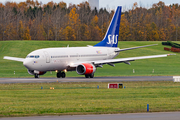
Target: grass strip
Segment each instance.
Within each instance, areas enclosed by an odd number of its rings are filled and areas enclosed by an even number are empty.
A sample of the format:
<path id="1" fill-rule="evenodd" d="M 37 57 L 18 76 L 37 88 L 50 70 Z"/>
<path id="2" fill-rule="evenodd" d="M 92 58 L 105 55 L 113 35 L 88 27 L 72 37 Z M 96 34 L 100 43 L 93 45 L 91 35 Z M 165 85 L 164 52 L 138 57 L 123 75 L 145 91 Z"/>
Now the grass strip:
<path id="1" fill-rule="evenodd" d="M 129 113 L 146 112 L 146 107 L 148 103 L 150 106 L 150 112 L 178 111 L 180 111 L 180 83 L 176 83 L 168 81 L 164 81 L 158 82 L 153 81 L 149 82 L 122 82 L 126 88 L 124 89 L 107 89 L 108 83 L 72 83 L 32 83 L 10 84 L 0 84 L 0 117 L 21 116 L 26 116 L 49 115 L 55 115 L 90 114 L 125 113 Z M 54 87 L 54 90 L 50 90 L 50 87 Z M 96 87 L 99 86 L 99 89 Z M 40 88 L 43 87 L 43 89 Z"/>

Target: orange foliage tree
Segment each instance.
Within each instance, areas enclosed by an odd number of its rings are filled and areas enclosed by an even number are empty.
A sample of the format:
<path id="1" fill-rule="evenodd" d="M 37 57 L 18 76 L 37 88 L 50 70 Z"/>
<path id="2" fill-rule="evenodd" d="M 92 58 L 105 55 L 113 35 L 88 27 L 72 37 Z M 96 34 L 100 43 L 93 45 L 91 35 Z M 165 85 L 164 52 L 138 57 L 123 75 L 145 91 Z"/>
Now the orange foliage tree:
<path id="1" fill-rule="evenodd" d="M 67 4 L 64 2 L 54 3 L 52 1 L 46 4 L 42 4 L 36 0 L 25 0 L 27 1 L 17 3 L 15 2 L 7 2 L 4 4 L 0 3 L 0 40 L 64 40 L 102 40 L 105 34 L 114 13 L 114 11 L 107 11 L 106 8 L 102 8 L 99 10 L 91 10 L 88 2 L 83 2 L 77 5 L 71 4 L 67 7 Z M 132 9 L 122 12 L 120 28 L 119 35 L 119 40 L 124 41 L 163 41 L 172 40 L 180 41 L 180 5 L 178 4 L 166 5 L 164 2 L 160 1 L 154 4 L 150 8 L 140 7 L 137 2 L 133 4 Z"/>

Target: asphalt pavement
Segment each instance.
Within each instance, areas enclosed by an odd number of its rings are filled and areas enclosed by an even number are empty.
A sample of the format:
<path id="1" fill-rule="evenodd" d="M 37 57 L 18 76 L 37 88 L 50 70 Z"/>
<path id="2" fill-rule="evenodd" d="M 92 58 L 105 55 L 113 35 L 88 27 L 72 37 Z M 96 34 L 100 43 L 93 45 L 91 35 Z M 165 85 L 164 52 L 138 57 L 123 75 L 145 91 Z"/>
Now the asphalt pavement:
<path id="1" fill-rule="evenodd" d="M 173 76 L 134 76 L 130 77 L 101 77 L 89 78 L 79 77 L 69 78 L 71 77 L 67 78 L 0 78 L 0 84 L 11 83 L 42 83 L 59 82 L 114 82 L 131 81 L 173 81 Z"/>
<path id="2" fill-rule="evenodd" d="M 120 114 L 109 114 L 93 115 L 72 115 L 56 116 L 45 116 L 29 117 L 18 117 L 4 118 L 0 118 L 0 120 L 180 120 L 180 112 L 161 112 L 159 113 L 136 113 Z"/>

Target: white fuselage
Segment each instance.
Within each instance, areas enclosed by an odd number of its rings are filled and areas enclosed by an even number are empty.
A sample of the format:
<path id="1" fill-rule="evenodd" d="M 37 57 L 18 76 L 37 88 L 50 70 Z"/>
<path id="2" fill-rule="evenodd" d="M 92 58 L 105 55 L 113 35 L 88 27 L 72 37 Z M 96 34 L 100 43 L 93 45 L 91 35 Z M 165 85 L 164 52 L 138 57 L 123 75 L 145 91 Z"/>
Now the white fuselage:
<path id="1" fill-rule="evenodd" d="M 115 50 L 119 50 L 119 48 L 105 47 L 95 47 L 91 46 L 93 47 L 76 47 L 58 48 L 49 48 L 36 50 L 27 55 L 27 56 L 24 62 L 23 63 L 26 68 L 30 70 L 45 71 L 53 71 L 57 70 L 60 71 L 64 70 L 68 70 L 68 65 L 71 65 L 75 63 L 82 63 L 84 62 L 89 63 L 87 62 L 91 63 L 96 60 L 102 60 L 111 59 L 115 57 L 120 53 L 116 52 L 115 51 Z"/>

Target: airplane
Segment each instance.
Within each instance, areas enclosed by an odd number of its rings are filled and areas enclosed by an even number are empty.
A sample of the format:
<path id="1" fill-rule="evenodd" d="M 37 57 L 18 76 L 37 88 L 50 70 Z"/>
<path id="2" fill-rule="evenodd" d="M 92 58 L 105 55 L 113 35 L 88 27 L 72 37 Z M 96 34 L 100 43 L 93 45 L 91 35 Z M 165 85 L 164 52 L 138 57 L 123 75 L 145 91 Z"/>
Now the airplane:
<path id="1" fill-rule="evenodd" d="M 121 15 L 121 11 L 122 7 L 118 6 L 115 12 L 104 38 L 102 41 L 93 46 L 81 47 L 69 47 L 69 46 L 65 48 L 49 48 L 39 49 L 32 52 L 28 54 L 26 58 L 20 58 L 14 57 L 4 56 L 4 59 L 18 61 L 23 62 L 23 65 L 28 69 L 28 73 L 32 75 L 34 75 L 35 78 L 39 78 L 39 75 L 43 75 L 48 71 L 56 71 L 57 73 L 57 78 L 65 78 L 66 76 L 66 72 L 69 71 L 75 71 L 80 75 L 85 75 L 85 78 L 93 78 L 97 67 L 103 67 L 103 65 L 107 64 L 111 66 L 116 66 L 113 64 L 118 63 L 125 63 L 130 65 L 130 62 L 133 61 L 141 59 L 157 58 L 162 57 L 166 57 L 171 54 L 156 55 L 148 56 L 135 57 L 114 59 L 115 57 L 119 55 L 119 53 L 123 51 L 130 50 L 157 45 L 157 44 L 134 47 L 122 49 L 118 48 L 118 40 L 120 23 Z"/>

